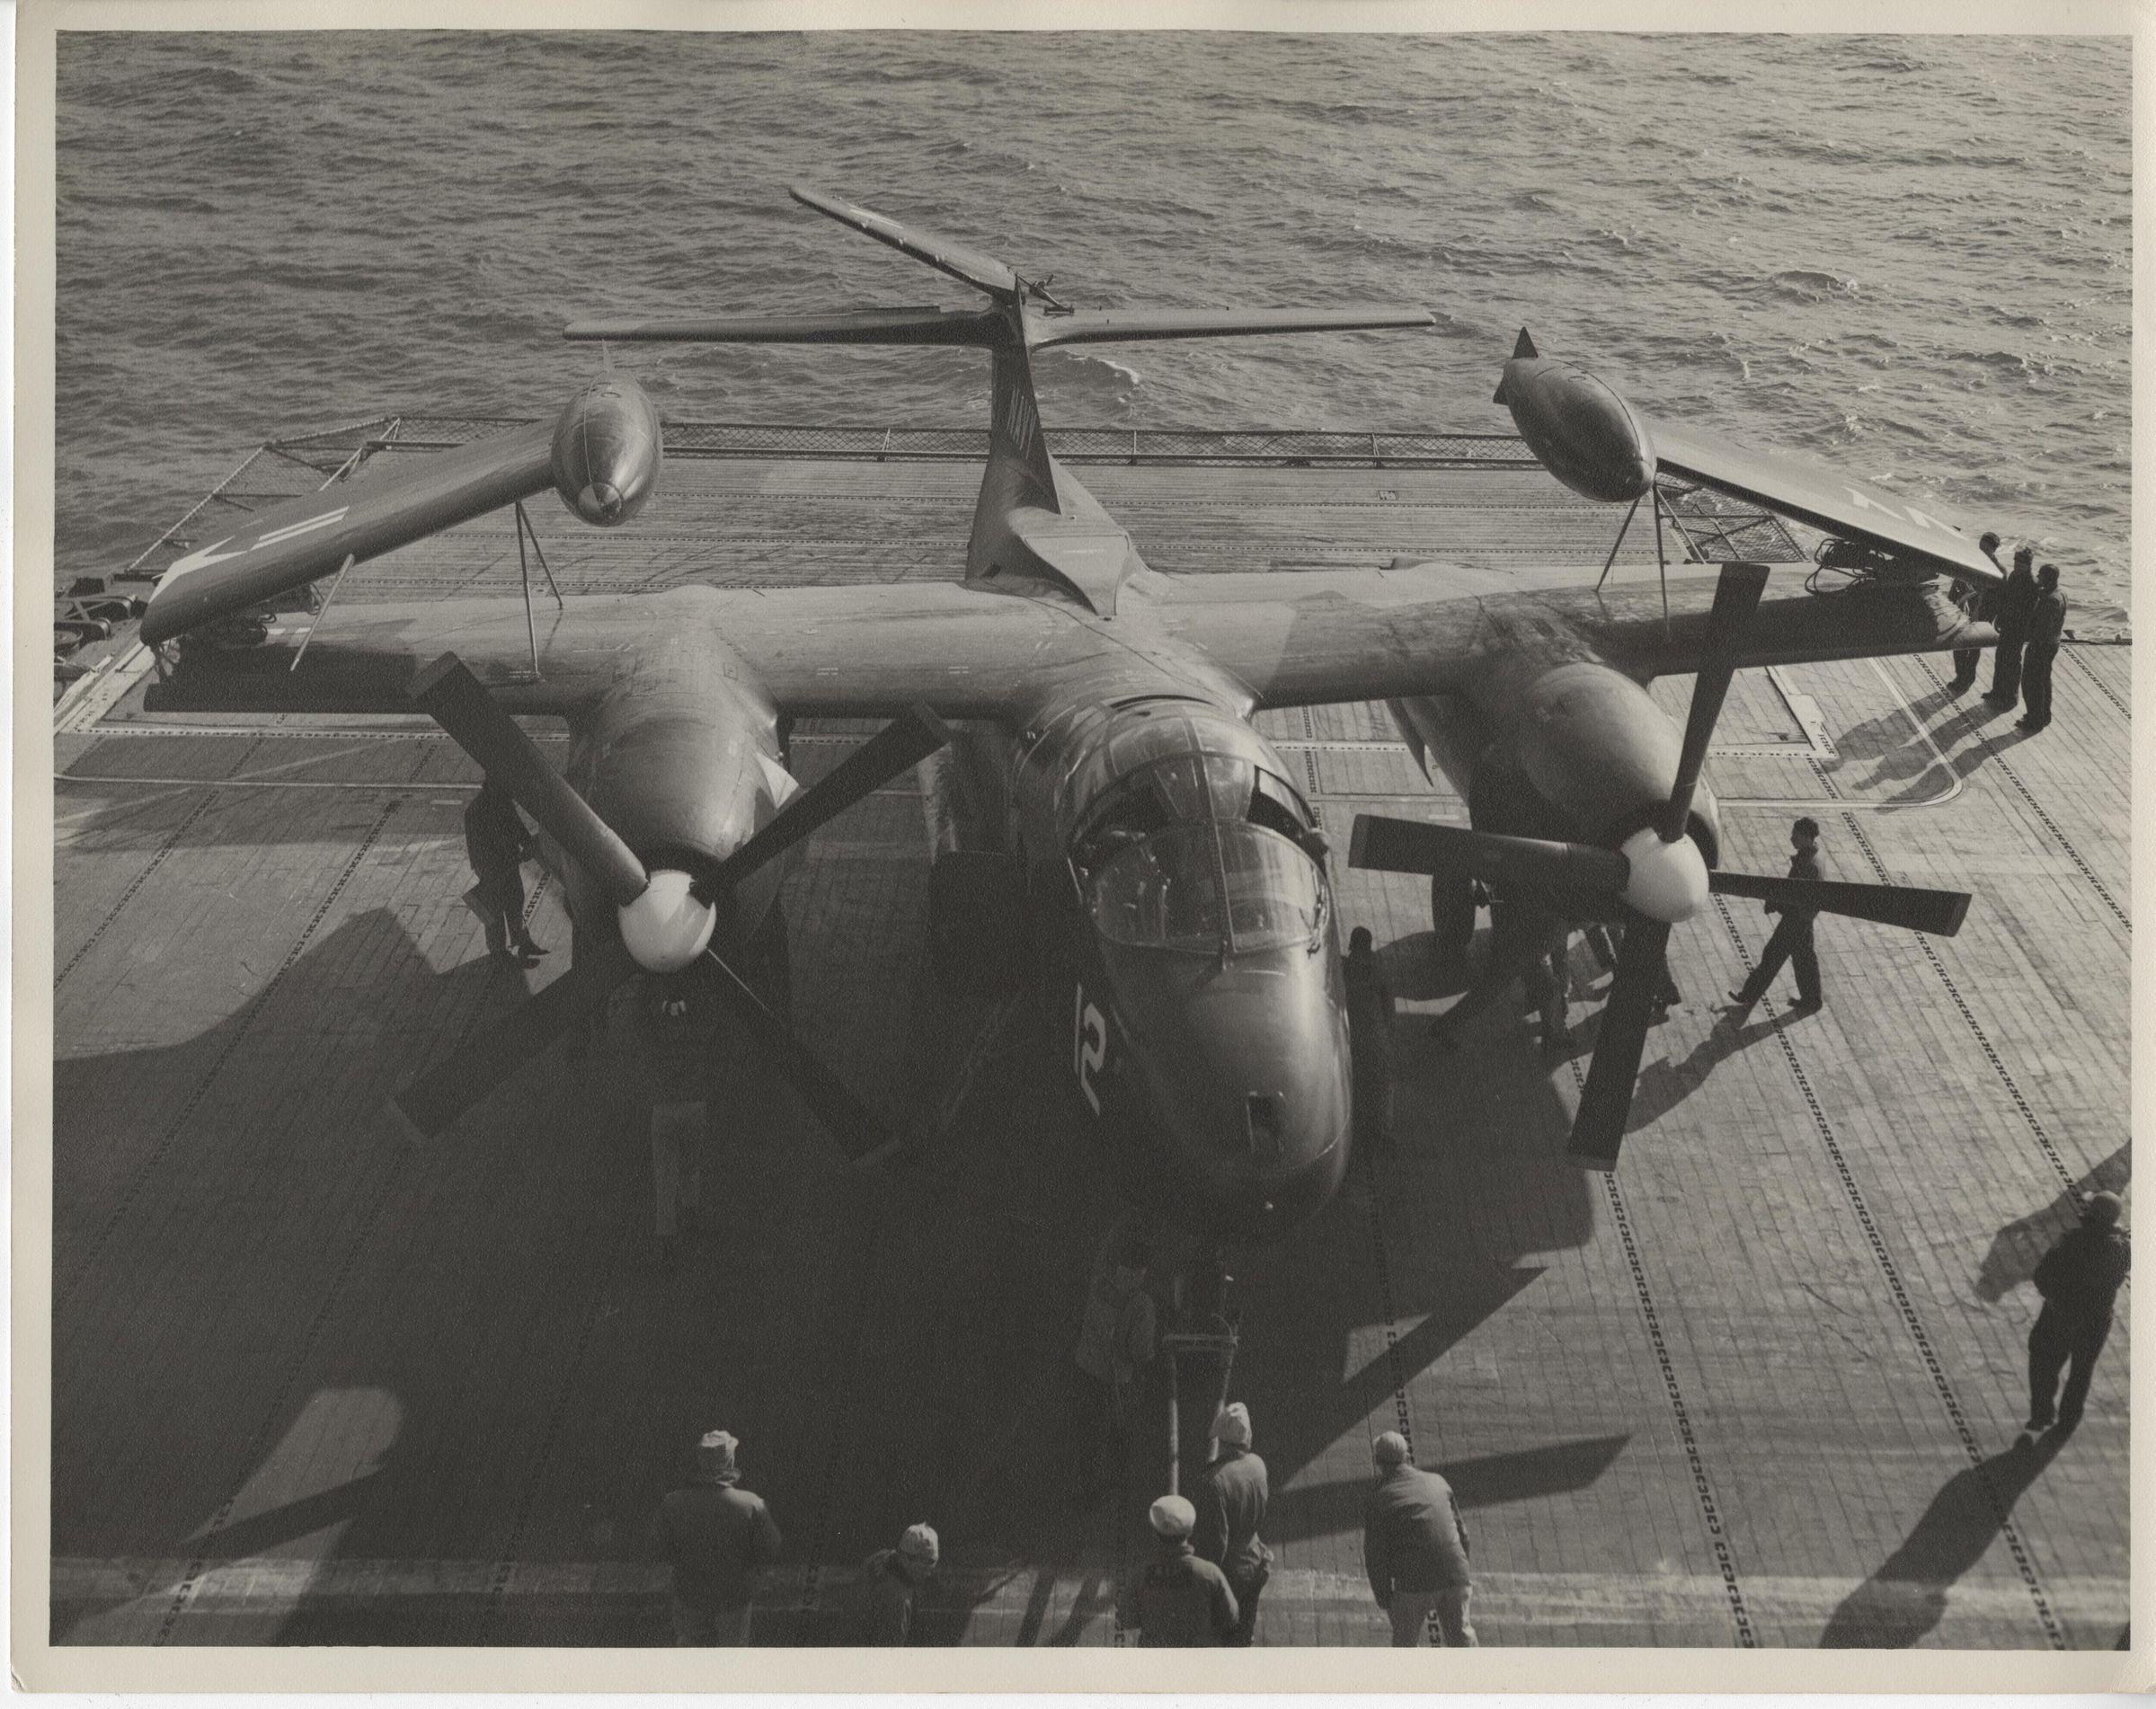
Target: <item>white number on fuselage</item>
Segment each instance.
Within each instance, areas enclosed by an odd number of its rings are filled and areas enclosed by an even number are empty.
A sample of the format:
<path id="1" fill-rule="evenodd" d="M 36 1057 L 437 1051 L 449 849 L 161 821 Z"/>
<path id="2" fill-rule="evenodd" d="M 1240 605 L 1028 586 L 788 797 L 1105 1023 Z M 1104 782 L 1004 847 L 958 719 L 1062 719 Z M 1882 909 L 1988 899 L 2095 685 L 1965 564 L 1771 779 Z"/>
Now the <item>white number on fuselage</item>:
<path id="1" fill-rule="evenodd" d="M 1104 1067 L 1107 1041 L 1105 1019 L 1096 1006 L 1087 1001 L 1082 984 L 1076 988 L 1074 1049 L 1074 1071 L 1079 1089 L 1096 1117 L 1103 1108 L 1092 1077 Z"/>

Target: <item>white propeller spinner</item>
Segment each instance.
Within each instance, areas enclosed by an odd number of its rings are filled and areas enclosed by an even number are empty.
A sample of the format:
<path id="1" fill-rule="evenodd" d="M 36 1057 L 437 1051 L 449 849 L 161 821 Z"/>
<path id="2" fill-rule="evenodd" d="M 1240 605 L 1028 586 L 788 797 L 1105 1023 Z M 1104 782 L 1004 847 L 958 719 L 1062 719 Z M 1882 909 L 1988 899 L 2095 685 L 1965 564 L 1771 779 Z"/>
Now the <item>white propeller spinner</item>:
<path id="1" fill-rule="evenodd" d="M 1630 872 L 1621 897 L 1640 914 L 1673 925 L 1691 919 L 1706 907 L 1709 894 L 1708 872 L 1699 848 L 1689 834 L 1672 843 L 1664 843 L 1656 830 L 1649 827 L 1634 833 L 1619 848 L 1630 864 Z"/>
<path id="2" fill-rule="evenodd" d="M 714 934 L 716 909 L 692 895 L 690 874 L 673 869 L 652 870 L 645 890 L 617 910 L 623 941 L 639 967 L 651 973 L 670 973 L 686 967 L 701 955 Z"/>

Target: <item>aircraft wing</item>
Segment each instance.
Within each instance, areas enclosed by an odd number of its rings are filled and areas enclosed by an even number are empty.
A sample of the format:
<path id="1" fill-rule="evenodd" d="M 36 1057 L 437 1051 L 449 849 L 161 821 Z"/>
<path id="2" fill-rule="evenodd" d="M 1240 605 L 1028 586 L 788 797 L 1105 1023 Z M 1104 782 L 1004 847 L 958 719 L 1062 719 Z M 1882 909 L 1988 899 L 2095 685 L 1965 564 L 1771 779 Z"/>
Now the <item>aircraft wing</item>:
<path id="1" fill-rule="evenodd" d="M 1668 623 L 1655 582 L 1583 587 L 1581 569 L 1422 564 L 1400 569 L 1166 577 L 1158 607 L 1168 633 L 1241 685 L 1259 708 L 1462 692 L 1481 673 L 1509 656 L 1562 656 L 1566 630 L 1583 636 L 1612 663 L 1642 678 L 1695 671 L 1702 654 L 1717 583 L 1714 570 L 1670 574 Z M 1972 623 L 1936 583 L 1864 583 L 1832 595 L 1806 594 L 1804 566 L 1789 566 L 1773 583 L 1747 632 L 1740 665 L 1752 667 L 1936 651 L 1989 643 L 1996 637 L 1988 624 Z"/>
<path id="2" fill-rule="evenodd" d="M 397 460 L 396 465 L 250 515 L 233 530 L 182 556 L 163 573 L 140 624 L 140 638 L 153 646 L 218 615 L 245 607 L 336 571 L 348 557 L 366 561 L 462 521 L 541 491 L 552 483 L 551 449 L 555 424 L 550 421 L 519 428 L 447 452 Z"/>
<path id="3" fill-rule="evenodd" d="M 1894 552 L 1916 553 L 1962 578 L 1984 583 L 2002 580 L 2002 571 L 1956 523 L 1883 488 L 1789 456 L 1768 452 L 1658 419 L 1646 422 L 1648 438 L 1662 468 L 1837 536 L 1861 539 Z"/>
<path id="4" fill-rule="evenodd" d="M 260 646 L 186 654 L 145 701 L 152 712 L 408 713 L 407 688 L 416 674 L 445 651 L 455 651 L 510 713 L 574 716 L 611 690 L 650 681 L 653 661 L 681 657 L 700 633 L 723 645 L 707 657 L 714 673 L 744 664 L 781 710 L 794 716 L 896 716 L 918 702 L 950 718 L 1000 719 L 1029 705 L 1053 674 L 1083 671 L 1104 682 L 1133 665 L 1129 647 L 1076 619 L 1068 607 L 971 590 L 954 581 L 800 588 L 763 591 L 688 585 L 653 594 L 570 597 L 560 610 L 540 601 L 528 633 L 523 605 L 512 598 L 338 604 L 320 621 L 296 670 L 291 662 L 307 632 L 304 620 L 273 628 Z M 530 669 L 535 637 L 541 669 Z"/>

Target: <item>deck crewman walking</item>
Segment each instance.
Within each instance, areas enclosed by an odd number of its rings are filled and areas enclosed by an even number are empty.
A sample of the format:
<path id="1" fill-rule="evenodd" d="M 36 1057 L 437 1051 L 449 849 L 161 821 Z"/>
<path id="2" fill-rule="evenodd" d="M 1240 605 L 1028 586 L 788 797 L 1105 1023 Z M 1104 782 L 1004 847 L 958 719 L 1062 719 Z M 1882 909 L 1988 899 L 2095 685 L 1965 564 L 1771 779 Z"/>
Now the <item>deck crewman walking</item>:
<path id="1" fill-rule="evenodd" d="M 2037 574 L 2037 595 L 2028 620 L 2024 651 L 2022 689 L 2027 711 L 2016 727 L 2034 735 L 2051 722 L 2053 668 L 2063 632 L 2067 603 L 2058 589 L 2059 573 L 2055 566 L 2046 562 Z"/>
<path id="2" fill-rule="evenodd" d="M 1266 1463 L 1252 1450 L 1252 1425 L 1247 1407 L 1240 1402 L 1224 1407 L 1213 1428 L 1218 1454 L 1202 1474 L 1192 1494 L 1197 1519 L 1193 1541 L 1195 1554 L 1222 1569 L 1238 1602 L 1238 1618 L 1228 1643 L 1235 1648 L 1253 1644 L 1258 1600 L 1270 1574 L 1272 1552 L 1257 1535 L 1270 1498 Z"/>
<path id="3" fill-rule="evenodd" d="M 1470 1647 L 1478 1643 L 1468 1616 L 1471 1581 L 1468 1540 L 1451 1484 L 1442 1476 L 1412 1465 L 1406 1439 L 1398 1431 L 1386 1431 L 1372 1444 L 1376 1479 L 1365 1505 L 1364 1563 L 1374 1598 L 1391 1620 L 1393 1647 L 1423 1647 L 1433 1614 L 1446 1647 Z"/>
<path id="4" fill-rule="evenodd" d="M 2016 549 L 2013 567 L 1995 597 L 1993 624 L 1999 637 L 1995 650 L 1992 684 L 1984 699 L 2006 709 L 2017 704 L 2020 695 L 2022 655 L 2029 618 L 2038 592 L 2032 571 L 2033 548 L 2024 545 Z"/>
<path id="5" fill-rule="evenodd" d="M 653 1527 L 657 1553 L 670 1564 L 674 1630 L 678 1644 L 687 1646 L 744 1646 L 750 1643 L 752 1598 L 766 1569 L 778 1562 L 783 1545 L 780 1532 L 762 1499 L 740 1486 L 736 1438 L 723 1430 L 708 1432 L 699 1441 L 695 1481 L 664 1497 Z"/>
<path id="6" fill-rule="evenodd" d="M 2055 1420 L 2060 1433 L 2072 1432 L 2081 1418 L 2095 1365 L 2111 1329 L 2116 1296 L 2129 1272 L 2130 1245 L 2127 1234 L 2117 1226 L 2124 1202 L 2116 1192 L 2099 1191 L 2089 1199 L 2080 1226 L 2063 1235 L 2038 1264 L 2031 1280 L 2045 1301 L 2028 1340 L 2031 1409 L 2026 1430 L 2032 1433 L 2050 1428 Z M 2067 1375 L 2063 1394 L 2056 1394 L 2062 1370 Z"/>
<path id="7" fill-rule="evenodd" d="M 1725 1017 L 1733 1027 L 1741 1027 L 1786 961 L 1793 963 L 1798 989 L 1796 1010 L 1807 1011 L 1822 1007 L 1823 1000 L 1813 935 L 1816 910 L 1768 903 L 1764 910 L 1779 915 L 1777 925 L 1762 950 L 1757 968 L 1738 990 L 1730 993 L 1731 1005 Z M 1808 816 L 1795 820 L 1790 838 L 1794 851 L 1788 875 L 1790 879 L 1819 882 L 1823 876 L 1818 858 L 1820 827 Z"/>

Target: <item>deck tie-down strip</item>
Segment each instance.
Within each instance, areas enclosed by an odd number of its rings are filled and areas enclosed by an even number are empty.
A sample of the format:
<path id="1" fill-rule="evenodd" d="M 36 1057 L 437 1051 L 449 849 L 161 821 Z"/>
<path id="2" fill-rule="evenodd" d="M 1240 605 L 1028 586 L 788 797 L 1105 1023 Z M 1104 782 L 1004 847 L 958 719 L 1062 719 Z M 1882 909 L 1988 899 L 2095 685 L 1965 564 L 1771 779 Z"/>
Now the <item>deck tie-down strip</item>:
<path id="1" fill-rule="evenodd" d="M 120 1200 L 107 1217 L 56 1305 L 56 1315 L 66 1308 L 96 1265 L 100 1256 L 160 1162 L 205 1099 L 212 1085 L 242 1044 L 288 973 L 299 961 L 405 797 L 401 795 L 386 805 L 351 854 L 345 865 L 274 972 L 245 1006 L 222 1047 L 137 1171 Z"/>
<path id="2" fill-rule="evenodd" d="M 394 1151 L 381 1182 L 313 1316 L 286 1377 L 250 1439 L 243 1461 L 247 1469 L 202 1533 L 203 1548 L 190 1562 L 152 1643 L 165 1645 L 200 1590 L 209 1570 L 216 1564 L 205 1547 L 229 1524 L 234 1511 L 269 1443 L 270 1434 L 281 1416 L 350 1276 L 384 1213 L 405 1163 L 419 1147 L 408 1142 Z M 392 801 L 357 851 L 339 884 L 341 889 L 399 803 Z M 547 889 L 544 876 L 531 890 L 522 918 L 528 927 Z M 509 1575 L 506 1565 L 496 1572 L 495 1595 Z M 513 1542 L 521 1542 L 524 1514 Z M 319 911 L 308 928 L 310 934 L 323 916 Z M 551 1444 L 555 1421 L 550 1421 L 548 1439 Z"/>
<path id="3" fill-rule="evenodd" d="M 201 801 L 186 814 L 137 877 L 129 883 L 88 939 L 56 975 L 53 982 L 55 990 L 68 978 L 104 937 L 115 920 L 172 854 L 181 846 L 190 829 L 218 801 L 217 790 L 212 787 Z"/>
<path id="4" fill-rule="evenodd" d="M 2067 1649 L 2065 1635 L 2011 1516 L 2012 1503 L 2002 1499 L 1989 1469 L 1988 1459 L 1958 1399 L 1943 1362 L 1920 1317 L 1900 1271 L 1890 1252 L 1822 1102 L 1785 1027 L 1777 1027 L 1773 1034 L 1877 1264 L 1886 1283 L 1897 1311 L 1918 1351 L 1950 1423 L 1971 1464 L 2053 1650 Z M 1756 964 L 1723 896 L 1710 899 L 1748 976 Z M 1762 997 L 1770 1020 L 1776 1014 L 1773 997 Z"/>
<path id="5" fill-rule="evenodd" d="M 1616 1175 L 1611 1172 L 1600 1174 L 1682 1448 L 1712 1548 L 1740 1648 L 1759 1648 L 1758 1635 L 1746 1604 L 1726 1532 L 1647 1279 L 1641 1253 Z M 1584 1094 L 1586 1077 L 1576 1057 L 1568 1062 L 1577 1092 Z"/>

